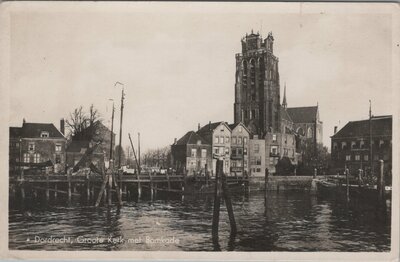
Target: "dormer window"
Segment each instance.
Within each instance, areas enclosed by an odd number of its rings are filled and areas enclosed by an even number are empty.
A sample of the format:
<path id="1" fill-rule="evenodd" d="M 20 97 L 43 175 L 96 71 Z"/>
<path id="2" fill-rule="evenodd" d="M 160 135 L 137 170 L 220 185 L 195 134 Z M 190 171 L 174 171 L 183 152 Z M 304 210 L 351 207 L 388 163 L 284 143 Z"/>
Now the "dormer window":
<path id="1" fill-rule="evenodd" d="M 42 131 L 40 135 L 41 138 L 48 138 L 49 136 L 49 132 L 45 131 Z"/>

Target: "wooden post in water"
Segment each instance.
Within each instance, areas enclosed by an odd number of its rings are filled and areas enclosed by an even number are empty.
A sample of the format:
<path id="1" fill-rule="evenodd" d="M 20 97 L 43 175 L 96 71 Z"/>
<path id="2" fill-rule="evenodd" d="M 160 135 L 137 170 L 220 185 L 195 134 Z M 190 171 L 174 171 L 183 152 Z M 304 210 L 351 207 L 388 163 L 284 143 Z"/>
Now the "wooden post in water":
<path id="1" fill-rule="evenodd" d="M 220 172 L 223 168 L 223 161 L 221 160 L 217 160 L 216 165 L 215 185 L 214 198 L 213 214 L 212 227 L 212 236 L 213 242 L 217 242 L 218 244 L 218 231 L 219 223 L 220 203 L 221 186 L 220 179 Z"/>
<path id="2" fill-rule="evenodd" d="M 117 200 L 118 200 L 117 204 L 120 208 L 122 205 L 122 190 L 120 186 L 119 187 L 119 183 L 121 183 L 122 179 L 122 171 L 118 171 L 119 173 L 118 172 L 119 177 L 119 181 L 116 180 L 116 177 L 114 171 L 112 174 L 112 180 L 114 184 L 117 196 Z"/>
<path id="3" fill-rule="evenodd" d="M 171 189 L 171 187 L 170 178 L 168 173 L 167 171 L 166 175 L 168 187 L 168 193 Z"/>
<path id="4" fill-rule="evenodd" d="M 111 173 L 108 176 L 108 196 L 107 194 L 108 198 L 108 206 L 111 206 L 112 204 L 112 188 L 113 176 L 113 172 L 111 169 Z"/>
<path id="5" fill-rule="evenodd" d="M 21 173 L 21 190 L 20 188 L 21 192 L 21 198 L 23 202 L 25 200 L 25 196 L 24 181 L 24 171 L 22 168 Z"/>
<path id="6" fill-rule="evenodd" d="M 67 172 L 68 188 L 68 202 L 71 202 L 72 193 L 71 190 L 71 177 L 72 169 L 69 169 Z"/>
<path id="7" fill-rule="evenodd" d="M 50 187 L 49 182 L 49 175 L 50 174 L 46 173 L 46 201 L 49 201 L 50 196 L 49 185 Z"/>
<path id="8" fill-rule="evenodd" d="M 90 201 L 90 178 L 89 174 L 86 174 L 86 189 L 87 201 Z"/>
<path id="9" fill-rule="evenodd" d="M 108 180 L 108 174 L 107 174 L 104 177 L 103 182 L 100 189 L 95 205 L 95 207 L 98 207 L 100 203 L 102 196 L 106 194 L 105 190 Z M 107 173 L 110 172 L 111 171 L 107 170 Z"/>
<path id="10" fill-rule="evenodd" d="M 150 182 L 150 191 L 151 201 L 153 201 L 154 188 L 152 176 L 152 175 L 151 171 L 149 174 Z"/>
<path id="11" fill-rule="evenodd" d="M 138 199 L 141 198 L 141 188 L 140 175 L 141 174 L 137 173 L 137 179 L 138 183 L 137 181 L 138 185 L 137 183 L 138 189 Z"/>
<path id="12" fill-rule="evenodd" d="M 383 160 L 379 160 L 379 165 L 380 169 L 378 174 L 377 185 L 378 201 L 380 202 L 377 204 L 381 205 L 385 198 L 384 197 L 385 188 L 384 177 L 384 162 Z"/>
<path id="13" fill-rule="evenodd" d="M 346 174 L 346 199 L 348 203 L 350 199 L 349 192 L 349 170 L 347 167 L 345 172 Z"/>
<path id="14" fill-rule="evenodd" d="M 57 193 L 58 187 L 56 182 L 54 186 L 55 191 L 54 192 L 54 199 L 57 200 L 57 197 L 58 193 L 57 195 L 58 191 Z"/>
<path id="15" fill-rule="evenodd" d="M 222 191 L 225 202 L 226 207 L 228 212 L 229 221 L 230 221 L 231 232 L 231 236 L 236 235 L 237 231 L 236 223 L 235 221 L 232 204 L 228 187 L 227 186 L 226 180 L 226 176 L 223 172 L 221 167 L 220 174 L 221 176 L 222 174 Z"/>
<path id="16" fill-rule="evenodd" d="M 265 168 L 265 174 L 264 189 L 264 195 L 265 207 L 265 211 L 267 207 L 267 196 L 268 182 L 269 172 L 268 168 Z"/>

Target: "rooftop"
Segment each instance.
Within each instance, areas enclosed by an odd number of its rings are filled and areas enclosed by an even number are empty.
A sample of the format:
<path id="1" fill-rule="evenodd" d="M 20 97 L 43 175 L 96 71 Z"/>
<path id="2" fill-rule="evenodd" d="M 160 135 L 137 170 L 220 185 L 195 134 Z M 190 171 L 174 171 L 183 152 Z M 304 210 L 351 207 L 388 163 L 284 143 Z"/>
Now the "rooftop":
<path id="1" fill-rule="evenodd" d="M 370 135 L 369 119 L 365 120 L 353 121 L 348 122 L 345 126 L 332 136 L 332 138 L 355 137 L 364 137 Z M 377 116 L 371 118 L 371 126 L 372 136 L 392 136 L 392 118 L 391 114 L 386 116 Z"/>

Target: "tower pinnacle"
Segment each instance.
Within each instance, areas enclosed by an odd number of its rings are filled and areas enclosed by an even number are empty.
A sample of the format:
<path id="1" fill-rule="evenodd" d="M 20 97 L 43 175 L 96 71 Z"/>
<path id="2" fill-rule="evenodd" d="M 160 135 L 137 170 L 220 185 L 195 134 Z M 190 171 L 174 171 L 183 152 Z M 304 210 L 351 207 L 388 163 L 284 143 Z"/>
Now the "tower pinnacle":
<path id="1" fill-rule="evenodd" d="M 284 88 L 284 94 L 283 98 L 282 107 L 286 109 L 287 108 L 286 93 L 286 83 L 285 81 Z"/>

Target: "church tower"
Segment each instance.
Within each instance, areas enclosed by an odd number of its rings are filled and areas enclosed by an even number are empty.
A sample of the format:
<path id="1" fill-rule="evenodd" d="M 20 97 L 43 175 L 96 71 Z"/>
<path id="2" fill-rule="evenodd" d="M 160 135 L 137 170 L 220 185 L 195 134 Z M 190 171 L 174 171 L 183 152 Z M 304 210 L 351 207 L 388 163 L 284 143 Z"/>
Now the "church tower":
<path id="1" fill-rule="evenodd" d="M 273 53 L 274 38 L 271 32 L 264 41 L 259 33 L 256 34 L 252 31 L 250 35 L 243 37 L 241 41 L 242 45 L 242 52 L 236 55 L 236 75 L 235 88 L 234 121 L 236 123 L 242 121 L 250 130 L 254 134 L 256 134 L 263 138 L 267 132 L 280 132 L 280 87 L 279 82 L 278 59 Z"/>

